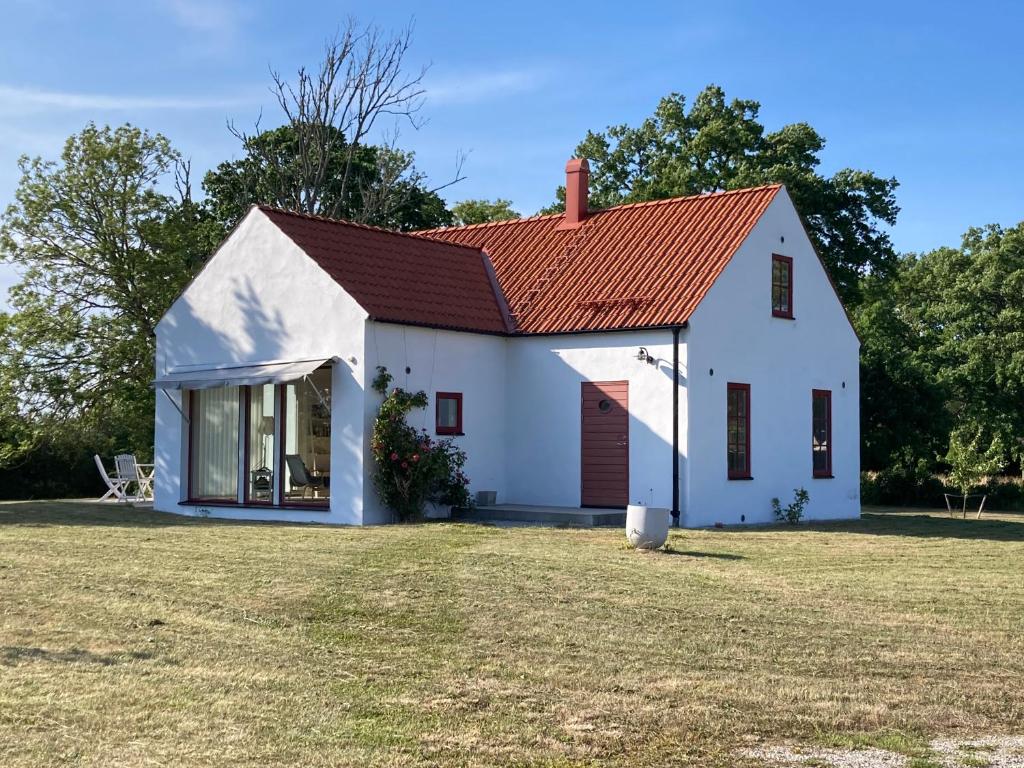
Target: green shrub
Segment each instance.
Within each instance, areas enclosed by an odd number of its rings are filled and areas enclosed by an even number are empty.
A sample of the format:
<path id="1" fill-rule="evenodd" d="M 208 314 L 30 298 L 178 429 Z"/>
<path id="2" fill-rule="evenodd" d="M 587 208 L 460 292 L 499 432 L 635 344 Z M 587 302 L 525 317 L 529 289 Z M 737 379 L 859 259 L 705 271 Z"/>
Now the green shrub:
<path id="1" fill-rule="evenodd" d="M 945 489 L 943 484 L 923 460 L 913 463 L 898 463 L 892 467 L 878 472 L 864 472 L 861 477 L 861 498 L 863 503 L 879 505 L 908 506 L 944 506 L 943 493 Z"/>
<path id="2" fill-rule="evenodd" d="M 467 455 L 450 440 L 433 441 L 424 430 L 417 430 L 407 423 L 406 416 L 413 409 L 427 407 L 428 399 L 425 392 L 409 392 L 400 388 L 389 389 L 392 378 L 385 368 L 379 366 L 372 388 L 384 396 L 374 426 L 371 446 L 375 462 L 374 483 L 383 503 L 395 512 L 402 521 L 421 519 L 427 501 L 453 506 L 470 506 L 469 480 L 463 472 Z"/>
<path id="3" fill-rule="evenodd" d="M 930 472 L 909 472 L 905 469 L 896 468 L 877 472 L 863 472 L 861 476 L 861 499 L 863 504 L 885 506 L 907 506 L 941 508 L 945 507 L 944 493 L 957 494 L 961 492 L 944 477 Z M 999 476 L 988 479 L 978 492 L 988 494 L 986 509 L 1005 511 L 1024 511 L 1024 480 L 1018 477 Z"/>
<path id="4" fill-rule="evenodd" d="M 809 493 L 802 487 L 798 489 L 794 489 L 794 501 L 785 507 L 781 506 L 780 499 L 776 497 L 771 500 L 773 511 L 775 516 L 778 521 L 788 523 L 792 525 L 798 524 L 802 519 L 806 505 L 809 501 Z"/>
<path id="5" fill-rule="evenodd" d="M 1019 510 L 1024 512 L 1024 479 L 1017 477 L 996 477 L 989 479 L 987 488 L 988 498 L 986 502 L 986 508 L 995 510 L 1012 511 Z"/>

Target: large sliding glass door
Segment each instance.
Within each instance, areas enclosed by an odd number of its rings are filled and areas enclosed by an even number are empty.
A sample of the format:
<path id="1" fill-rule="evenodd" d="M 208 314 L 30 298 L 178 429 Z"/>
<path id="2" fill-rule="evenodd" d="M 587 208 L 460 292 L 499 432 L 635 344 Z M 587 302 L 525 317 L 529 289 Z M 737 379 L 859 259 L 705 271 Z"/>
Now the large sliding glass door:
<path id="1" fill-rule="evenodd" d="M 247 418 L 247 434 L 246 501 L 269 504 L 273 502 L 276 425 L 276 387 L 272 384 L 248 387 L 247 398 L 248 413 Z"/>
<path id="2" fill-rule="evenodd" d="M 192 391 L 190 397 L 190 458 L 189 495 L 190 499 L 236 502 L 238 493 L 238 467 L 240 390 L 236 386 Z"/>
<path id="3" fill-rule="evenodd" d="M 330 496 L 331 446 L 331 367 L 322 367 L 300 380 L 283 385 L 281 400 L 282 428 L 281 495 L 284 504 L 328 504 Z"/>
<path id="4" fill-rule="evenodd" d="M 298 380 L 288 383 L 192 390 L 190 394 L 188 500 L 220 503 L 279 504 L 299 506 L 328 506 L 330 497 L 331 441 L 331 367 L 325 366 Z"/>

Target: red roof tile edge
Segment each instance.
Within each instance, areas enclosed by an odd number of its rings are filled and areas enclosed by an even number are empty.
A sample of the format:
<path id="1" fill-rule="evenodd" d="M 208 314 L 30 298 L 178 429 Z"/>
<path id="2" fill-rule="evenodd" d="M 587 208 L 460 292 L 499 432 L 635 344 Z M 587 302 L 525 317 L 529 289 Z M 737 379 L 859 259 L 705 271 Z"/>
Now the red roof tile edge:
<path id="1" fill-rule="evenodd" d="M 418 233 L 404 232 L 346 220 L 301 212 L 263 204 L 252 206 L 262 211 L 282 214 L 325 223 L 347 226 L 402 238 L 422 239 Z M 479 253 L 481 249 L 459 243 L 450 242 L 445 244 Z"/>
<path id="2" fill-rule="evenodd" d="M 489 255 L 484 248 L 465 244 L 440 236 L 489 228 L 502 228 L 526 223 L 561 218 L 563 213 L 535 215 L 530 217 L 455 227 L 445 227 L 413 232 L 401 232 L 345 220 L 288 210 L 266 205 L 257 205 L 263 211 L 365 230 L 407 240 L 427 241 L 474 252 L 480 254 L 505 326 L 505 335 L 538 335 L 625 331 L 674 327 L 686 324 L 686 320 L 675 322 L 545 331 L 519 329 L 496 275 Z M 710 199 L 769 191 L 776 192 L 784 187 L 780 184 L 769 184 L 755 187 L 633 203 L 590 211 L 586 220 L 600 220 L 601 214 L 690 202 L 705 201 Z M 427 322 L 412 322 L 371 316 L 372 320 L 472 332 L 495 333 L 466 327 Z M 702 301 L 719 275 L 720 271 L 705 284 L 697 287 L 694 307 Z M 746 235 L 760 217 L 760 214 L 750 222 L 744 237 L 730 247 L 722 268 L 729 262 Z"/>
<path id="3" fill-rule="evenodd" d="M 588 219 L 593 216 L 607 212 L 677 203 L 684 201 L 706 200 L 710 198 L 752 193 L 771 189 L 780 190 L 785 186 L 780 183 L 776 183 L 731 190 L 722 190 L 713 192 L 631 203 L 625 203 L 607 208 L 588 210 Z M 432 238 L 433 233 L 457 231 L 468 231 L 490 227 L 497 227 L 562 217 L 565 213 L 555 213 L 551 214 L 537 214 L 532 216 L 467 225 L 446 227 L 439 227 L 403 233 L 418 237 Z"/>

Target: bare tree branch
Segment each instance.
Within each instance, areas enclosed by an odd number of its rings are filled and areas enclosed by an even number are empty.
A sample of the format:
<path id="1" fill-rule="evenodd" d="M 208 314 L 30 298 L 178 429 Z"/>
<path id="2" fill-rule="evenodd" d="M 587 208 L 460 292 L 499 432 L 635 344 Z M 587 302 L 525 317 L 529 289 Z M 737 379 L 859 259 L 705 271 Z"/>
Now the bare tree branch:
<path id="1" fill-rule="evenodd" d="M 280 143 L 268 140 L 272 131 L 261 130 L 259 120 L 251 134 L 229 122 L 229 130 L 266 172 L 260 178 L 261 190 L 247 188 L 256 181 L 247 178 L 240 192 L 284 208 L 333 217 L 346 216 L 362 221 L 378 221 L 402 205 L 412 182 L 424 180 L 415 171 L 410 153 L 404 153 L 386 139 L 371 162 L 365 151 L 383 116 L 417 129 L 425 123 L 419 116 L 425 92 L 423 81 L 429 67 L 408 72 L 405 63 L 413 40 L 413 24 L 391 35 L 372 25 L 362 26 L 350 17 L 343 29 L 326 41 L 320 63 L 314 68 L 300 67 L 292 80 L 272 68 L 270 90 L 285 117 L 294 143 L 285 152 Z M 366 179 L 366 163 L 377 162 L 378 179 Z M 462 179 L 460 162 L 454 179 L 437 188 L 442 189 Z"/>

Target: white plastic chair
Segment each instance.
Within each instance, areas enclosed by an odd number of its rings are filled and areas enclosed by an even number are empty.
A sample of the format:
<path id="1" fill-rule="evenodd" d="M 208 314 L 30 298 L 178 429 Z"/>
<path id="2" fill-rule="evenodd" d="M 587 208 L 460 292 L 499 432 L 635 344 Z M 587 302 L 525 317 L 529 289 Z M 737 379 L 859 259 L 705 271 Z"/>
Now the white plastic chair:
<path id="1" fill-rule="evenodd" d="M 119 474 L 115 471 L 113 478 L 108 474 L 99 455 L 94 455 L 95 462 L 101 476 L 109 490 L 97 501 L 103 502 L 111 498 L 116 501 L 120 501 L 123 497 L 127 483 L 120 478 Z"/>
<path id="2" fill-rule="evenodd" d="M 139 465 L 134 454 L 120 454 L 115 457 L 118 478 L 124 481 L 125 485 L 120 498 L 121 501 L 148 501 L 152 499 L 153 465 Z M 130 493 L 131 484 L 135 484 L 135 494 Z M 142 470 L 145 468 L 150 470 L 148 474 Z"/>

